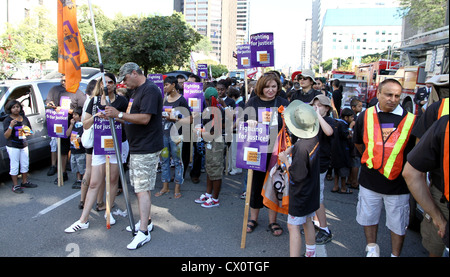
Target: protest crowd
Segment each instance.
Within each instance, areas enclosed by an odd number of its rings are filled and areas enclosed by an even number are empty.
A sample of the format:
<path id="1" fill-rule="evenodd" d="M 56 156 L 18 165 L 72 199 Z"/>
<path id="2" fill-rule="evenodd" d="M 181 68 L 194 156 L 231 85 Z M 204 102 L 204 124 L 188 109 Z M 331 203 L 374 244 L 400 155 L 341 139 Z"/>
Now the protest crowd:
<path id="1" fill-rule="evenodd" d="M 248 235 L 257 228 L 260 209 L 269 208 L 269 228 L 273 236 L 280 236 L 284 231 L 277 222 L 277 213 L 288 214 L 290 256 L 315 257 L 315 245 L 329 243 L 333 237 L 325 216 L 324 187 L 325 180 L 335 182 L 331 193 L 348 194 L 359 193 L 356 220 L 361 226 L 367 241 L 366 253 L 369 258 L 379 256 L 380 250 L 376 241 L 381 210 L 386 209 L 386 224 L 391 233 L 391 257 L 400 256 L 408 224 L 409 198 L 413 196 L 433 220 L 422 223 L 423 244 L 432 256 L 448 255 L 448 129 L 448 82 L 440 83 L 432 78 L 428 81 L 435 89 L 439 98 L 418 117 L 404 110 L 399 103 L 402 86 L 398 81 L 389 78 L 379 85 L 376 102 L 364 109 L 359 98 L 352 99 L 350 108 L 342 108 L 339 83 L 316 77 L 308 70 L 287 77 L 276 71 L 268 71 L 257 80 L 251 80 L 247 85 L 239 80 L 228 78 L 217 81 L 210 81 L 193 74 L 187 79 L 183 76 L 163 76 L 163 88 L 146 78 L 138 64 L 130 62 L 123 65 L 118 76 L 107 72 L 103 79 L 91 81 L 84 96 L 81 91 L 70 93 L 66 91 L 65 78 L 49 92 L 46 102 L 47 107 L 58 111 L 63 104 L 69 107 L 67 138 L 61 139 L 62 178 L 68 182 L 67 167 L 77 176 L 72 188 L 82 190 L 79 206 L 82 214 L 64 232 L 73 233 L 89 228 L 90 209 L 105 210 L 105 176 L 110 180 L 110 207 L 123 189 L 119 174 L 120 169 L 115 155 L 101 152 L 99 148 L 112 148 L 110 142 L 97 140 L 97 129 L 108 129 L 110 118 L 114 119 L 122 159 L 139 204 L 139 220 L 134 227 L 128 226 L 127 231 L 135 230 L 136 234 L 127 249 L 136 249 L 150 241 L 153 228 L 151 217 L 151 198 L 171 194 L 172 182 L 174 200 L 183 197 L 183 185 L 187 177 L 194 183 L 200 183 L 200 174 L 206 173 L 205 191 L 193 203 L 212 209 L 220 205 L 220 193 L 224 174 L 243 174 L 241 198 L 249 202 L 250 210 L 246 231 Z M 38 187 L 27 179 L 28 166 L 26 138 L 31 131 L 29 121 L 21 112 L 21 104 L 13 101 L 6 106 L 9 116 L 3 123 L 11 164 L 10 174 L 14 183 L 13 192 L 22 193 L 22 187 Z M 52 161 L 48 176 L 56 175 L 56 139 L 51 141 Z M 282 182 L 284 189 L 274 190 L 275 182 Z M 163 184 L 162 189 L 153 194 L 157 182 Z M 111 214 L 108 220 L 112 226 L 116 221 Z M 18 185 L 19 168 L 23 182 Z M 425 180 L 429 171 L 431 186 Z M 247 176 L 252 173 L 251 183 L 247 183 Z M 302 244 L 301 231 L 306 238 Z"/>

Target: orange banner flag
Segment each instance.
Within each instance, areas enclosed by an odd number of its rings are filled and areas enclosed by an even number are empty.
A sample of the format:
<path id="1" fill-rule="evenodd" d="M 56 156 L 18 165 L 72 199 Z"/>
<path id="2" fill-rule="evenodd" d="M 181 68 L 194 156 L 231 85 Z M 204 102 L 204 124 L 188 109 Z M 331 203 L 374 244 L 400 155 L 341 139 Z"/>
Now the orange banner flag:
<path id="1" fill-rule="evenodd" d="M 81 65 L 89 61 L 79 31 L 77 23 L 76 0 L 57 0 L 58 7 L 57 8 L 58 13 L 57 22 L 58 48 L 58 59 L 59 73 L 66 75 L 66 90 L 69 92 L 74 93 L 78 90 L 81 79 Z"/>

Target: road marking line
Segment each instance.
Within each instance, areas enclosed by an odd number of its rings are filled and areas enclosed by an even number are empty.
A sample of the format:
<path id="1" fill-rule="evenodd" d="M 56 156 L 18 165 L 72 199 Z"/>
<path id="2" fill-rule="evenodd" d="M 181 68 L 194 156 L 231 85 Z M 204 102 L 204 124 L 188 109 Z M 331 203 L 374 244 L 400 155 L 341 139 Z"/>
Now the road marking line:
<path id="1" fill-rule="evenodd" d="M 32 218 L 36 218 L 40 216 L 44 215 L 49 212 L 64 204 L 77 197 L 81 195 L 81 191 L 78 192 L 54 204 L 41 211 Z"/>

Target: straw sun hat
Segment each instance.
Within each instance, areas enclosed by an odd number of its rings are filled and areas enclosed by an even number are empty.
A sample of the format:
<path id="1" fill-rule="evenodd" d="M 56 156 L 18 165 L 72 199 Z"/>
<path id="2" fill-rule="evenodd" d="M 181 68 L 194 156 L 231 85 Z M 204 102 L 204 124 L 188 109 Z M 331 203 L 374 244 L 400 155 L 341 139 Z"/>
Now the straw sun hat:
<path id="1" fill-rule="evenodd" d="M 320 127 L 318 117 L 316 112 L 313 107 L 299 100 L 294 100 L 284 111 L 284 116 L 286 124 L 290 131 L 296 136 L 300 138 L 308 139 L 313 137 L 317 135 Z"/>

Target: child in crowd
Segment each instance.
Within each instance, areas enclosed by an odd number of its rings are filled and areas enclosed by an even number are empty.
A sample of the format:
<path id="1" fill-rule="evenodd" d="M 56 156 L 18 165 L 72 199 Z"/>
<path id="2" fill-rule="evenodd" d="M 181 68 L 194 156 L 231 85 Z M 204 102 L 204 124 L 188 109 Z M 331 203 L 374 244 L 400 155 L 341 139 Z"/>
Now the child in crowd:
<path id="1" fill-rule="evenodd" d="M 85 173 L 86 167 L 86 152 L 81 142 L 81 137 L 84 131 L 83 127 L 83 123 L 81 121 L 82 112 L 82 108 L 78 106 L 73 112 L 73 117 L 70 122 L 70 126 L 68 128 L 66 132 L 66 136 L 70 138 L 71 145 L 70 149 L 71 153 L 70 160 L 71 168 L 72 172 L 76 173 L 77 177 L 76 182 L 72 186 L 73 189 L 81 189 L 82 180 Z"/>
<path id="2" fill-rule="evenodd" d="M 360 167 L 361 167 L 361 155 L 358 150 L 354 147 L 353 148 L 351 155 L 352 163 L 351 161 L 352 166 L 351 169 L 350 176 L 348 179 L 348 186 L 353 189 L 359 189 L 358 179 Z M 355 125 L 357 116 L 361 113 L 363 106 L 363 104 L 361 100 L 355 97 L 356 98 L 353 98 L 350 104 L 351 108 L 354 113 L 354 121 L 350 124 L 354 126 Z"/>
<path id="3" fill-rule="evenodd" d="M 3 122 L 4 132 L 4 136 L 6 139 L 6 147 L 10 162 L 10 173 L 13 183 L 12 191 L 16 193 L 23 193 L 22 188 L 34 188 L 38 185 L 29 182 L 27 178 L 29 169 L 29 156 L 28 145 L 26 137 L 32 134 L 31 125 L 28 119 L 24 114 L 21 103 L 16 100 L 12 100 L 5 105 L 5 110 L 8 115 Z M 18 183 L 19 165 L 20 167 L 20 172 L 22 175 L 22 182 L 20 186 Z"/>
<path id="4" fill-rule="evenodd" d="M 350 194 L 354 193 L 346 186 L 347 179 L 350 175 L 350 170 L 352 165 L 351 160 L 351 153 L 353 150 L 352 138 L 353 134 L 352 130 L 354 123 L 354 114 L 352 110 L 348 108 L 342 109 L 341 118 L 336 120 L 336 132 L 332 146 L 332 166 L 334 169 L 335 174 L 334 181 L 334 186 L 331 192 L 338 192 L 344 194 Z M 339 189 L 339 179 L 341 181 L 341 185 Z"/>
<path id="5" fill-rule="evenodd" d="M 205 141 L 205 162 L 207 177 L 207 184 L 206 193 L 201 195 L 195 202 L 206 208 L 210 208 L 219 206 L 219 195 L 221 188 L 224 166 L 223 154 L 225 145 L 222 135 L 222 128 L 224 124 L 223 120 L 225 115 L 223 109 L 219 103 L 217 90 L 211 86 L 205 92 L 205 100 L 207 107 L 204 112 L 209 113 L 211 120 L 203 119 L 203 125 L 205 130 L 202 134 L 203 138 Z"/>
<path id="6" fill-rule="evenodd" d="M 320 184 L 319 139 L 317 135 L 320 129 L 318 116 L 315 110 L 310 105 L 306 104 L 299 100 L 295 100 L 286 109 L 284 113 L 286 125 L 289 129 L 298 139 L 294 146 L 279 154 L 278 158 L 286 167 L 286 169 L 289 173 L 289 207 L 288 224 L 290 243 L 290 257 L 299 257 L 301 253 L 301 240 L 300 225 L 303 225 L 305 236 L 306 250 L 305 257 L 315 257 L 315 234 L 314 225 L 312 220 L 320 205 Z M 288 156 L 288 155 L 292 155 L 292 164 Z"/>

